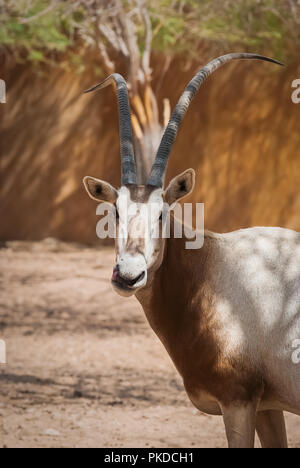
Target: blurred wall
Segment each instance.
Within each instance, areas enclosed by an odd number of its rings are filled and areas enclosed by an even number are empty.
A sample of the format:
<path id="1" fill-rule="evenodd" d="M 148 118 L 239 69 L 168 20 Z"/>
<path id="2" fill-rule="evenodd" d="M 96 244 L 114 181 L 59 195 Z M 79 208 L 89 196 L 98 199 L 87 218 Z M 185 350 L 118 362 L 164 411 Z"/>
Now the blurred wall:
<path id="1" fill-rule="evenodd" d="M 83 95 L 81 91 L 100 80 L 88 69 L 82 76 L 70 71 L 50 69 L 38 74 L 33 72 L 30 65 L 17 65 L 7 60 L 1 70 L 1 78 L 7 80 L 7 104 L 0 106 L 0 239 L 41 239 L 51 236 L 62 239 L 90 243 L 95 243 L 96 205 L 87 197 L 81 182 L 85 175 L 98 176 L 118 186 L 120 179 L 119 144 L 116 105 L 112 88 L 92 95 Z M 300 76 L 300 66 L 294 65 L 281 69 L 271 64 L 256 62 L 231 63 L 214 74 L 199 92 L 188 112 L 172 154 L 167 179 L 190 166 L 197 170 L 197 184 L 194 194 L 189 200 L 205 202 L 206 229 L 222 232 L 257 225 L 278 225 L 300 230 L 300 131 L 300 106 L 291 102 L 291 82 Z M 174 105 L 185 85 L 199 67 L 215 55 L 206 50 L 199 54 L 199 62 L 187 65 L 183 59 L 174 60 L 159 92 L 161 98 L 168 97 Z M 163 58 L 155 58 L 154 85 L 159 84 L 159 71 L 162 67 Z"/>

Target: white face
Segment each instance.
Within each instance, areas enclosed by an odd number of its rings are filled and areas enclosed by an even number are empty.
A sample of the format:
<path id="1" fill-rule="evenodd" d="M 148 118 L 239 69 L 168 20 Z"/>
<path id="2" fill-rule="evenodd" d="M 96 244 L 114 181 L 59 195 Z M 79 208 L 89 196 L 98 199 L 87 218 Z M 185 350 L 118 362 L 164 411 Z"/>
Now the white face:
<path id="1" fill-rule="evenodd" d="M 116 206 L 118 216 L 117 223 L 116 254 L 116 265 L 114 269 L 112 280 L 113 287 L 120 295 L 127 296 L 131 296 L 147 284 L 149 271 L 158 267 L 162 258 L 163 246 L 163 241 L 161 237 L 162 214 L 164 206 L 163 193 L 163 189 L 153 189 L 151 192 L 144 187 L 137 187 L 131 190 L 124 186 L 119 191 Z"/>
<path id="2" fill-rule="evenodd" d="M 124 186 L 118 191 L 107 182 L 88 176 L 84 178 L 84 185 L 87 192 L 93 200 L 105 202 L 116 206 L 118 215 L 117 224 L 117 234 L 115 243 L 117 256 L 112 278 L 112 283 L 116 291 L 123 296 L 131 296 L 151 281 L 151 276 L 159 267 L 163 260 L 165 240 L 162 234 L 163 226 L 170 207 L 174 203 L 190 193 L 193 189 L 195 181 L 195 173 L 193 169 L 189 169 L 173 179 L 165 190 L 151 186 Z"/>

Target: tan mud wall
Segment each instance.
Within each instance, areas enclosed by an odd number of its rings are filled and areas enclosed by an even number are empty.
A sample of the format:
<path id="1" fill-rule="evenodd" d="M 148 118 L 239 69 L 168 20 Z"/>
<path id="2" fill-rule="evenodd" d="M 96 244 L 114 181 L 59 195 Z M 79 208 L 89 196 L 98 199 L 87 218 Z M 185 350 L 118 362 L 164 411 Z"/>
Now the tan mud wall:
<path id="1" fill-rule="evenodd" d="M 7 104 L 0 106 L 0 239 L 40 239 L 51 236 L 66 240 L 91 243 L 95 242 L 96 206 L 85 194 L 81 181 L 85 175 L 99 176 L 118 186 L 120 178 L 119 147 L 116 106 L 112 89 L 90 96 L 82 95 L 82 90 L 94 83 L 97 78 L 90 71 L 80 76 L 75 73 L 57 70 L 38 75 L 33 73 L 29 66 L 6 63 L 1 68 L 1 78 L 6 80 L 8 89 Z M 278 225 L 300 230 L 300 106 L 291 102 L 291 82 L 300 76 L 300 66 L 292 65 L 282 70 L 271 64 L 242 62 L 228 65 L 214 75 L 198 94 L 188 113 L 173 151 L 167 179 L 190 166 L 197 170 L 197 186 L 191 200 L 205 203 L 206 228 L 222 232 L 255 225 Z M 169 97 L 174 106 L 180 92 L 196 70 L 196 63 L 188 68 L 179 60 L 174 62 L 165 79 L 160 97 Z M 199 66 L 212 56 L 206 52 L 199 60 Z"/>

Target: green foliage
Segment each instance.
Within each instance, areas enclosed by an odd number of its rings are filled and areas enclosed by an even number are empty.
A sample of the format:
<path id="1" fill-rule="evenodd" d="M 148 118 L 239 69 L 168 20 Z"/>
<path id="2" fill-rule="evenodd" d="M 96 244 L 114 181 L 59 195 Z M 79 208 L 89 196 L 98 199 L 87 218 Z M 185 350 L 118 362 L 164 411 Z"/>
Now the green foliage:
<path id="1" fill-rule="evenodd" d="M 161 20 L 161 28 L 154 42 L 154 48 L 168 48 L 169 43 L 177 49 L 192 54 L 201 40 L 204 39 L 221 45 L 225 48 L 236 46 L 261 52 L 272 53 L 279 58 L 284 58 L 295 53 L 300 44 L 300 6 L 297 0 L 251 0 L 184 0 L 176 2 L 169 0 L 157 3 L 152 0 L 150 5 L 156 4 L 157 12 L 160 3 L 160 14 L 153 24 L 157 28 L 157 22 Z"/>
<path id="2" fill-rule="evenodd" d="M 154 17 L 152 23 L 154 31 L 157 27 L 157 33 L 154 38 L 153 45 L 153 49 L 165 52 L 174 53 L 174 48 L 178 49 L 177 45 L 178 41 L 178 37 L 184 37 L 186 26 L 185 21 L 183 17 L 173 17 L 169 16 L 164 19 L 161 23 Z"/>
<path id="3" fill-rule="evenodd" d="M 20 1 L 10 2 L 0 6 L 0 42 L 2 46 L 8 46 L 13 50 L 27 50 L 29 59 L 35 61 L 44 61 L 44 52 L 51 51 L 64 52 L 72 45 L 71 34 L 72 29 L 69 19 L 62 19 L 60 15 L 61 11 L 60 5 L 54 9 L 45 14 L 40 14 L 49 7 L 49 2 L 38 0 L 33 0 L 30 2 L 24 2 Z M 29 4 L 29 9 L 25 6 Z"/>
<path id="4" fill-rule="evenodd" d="M 248 46 L 254 47 L 260 50 L 267 48 L 275 52 L 283 49 L 285 40 L 285 35 L 290 33 L 285 28 L 285 22 L 277 2 L 268 1 L 243 1 L 237 0 L 233 3 L 229 2 L 223 4 L 218 17 L 211 17 L 203 21 L 203 36 L 207 38 L 232 43 L 239 43 Z"/>
<path id="5" fill-rule="evenodd" d="M 269 52 L 282 59 L 287 55 L 293 54 L 300 42 L 300 7 L 296 0 L 145 0 L 150 14 L 153 34 L 152 49 L 170 54 L 182 52 L 192 55 L 197 51 L 198 46 L 203 39 L 222 45 L 224 49 L 236 45 L 260 52 Z M 90 5 L 97 9 L 103 24 L 110 16 L 109 10 L 114 4 L 114 0 L 105 1 L 101 0 L 90 1 L 56 0 L 49 1 L 41 0 L 0 0 L 0 43 L 2 47 L 8 47 L 14 51 L 24 50 L 28 52 L 28 58 L 36 63 L 48 60 L 49 52 L 70 52 L 70 62 L 82 71 L 83 63 L 74 53 L 74 45 L 78 39 L 89 47 L 95 44 L 95 19 Z M 140 52 L 144 52 L 145 25 L 139 15 L 133 14 Z M 136 0 L 122 0 L 125 11 L 133 13 L 136 6 Z"/>

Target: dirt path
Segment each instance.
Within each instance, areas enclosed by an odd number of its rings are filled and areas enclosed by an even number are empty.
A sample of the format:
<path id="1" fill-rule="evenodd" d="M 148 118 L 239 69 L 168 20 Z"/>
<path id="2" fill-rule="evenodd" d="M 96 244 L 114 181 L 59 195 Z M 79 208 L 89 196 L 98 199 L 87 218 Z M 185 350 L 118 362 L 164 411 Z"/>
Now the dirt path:
<path id="1" fill-rule="evenodd" d="M 98 254 L 95 250 L 62 244 L 49 240 L 42 243 L 10 243 L 0 251 L 0 339 L 6 340 L 8 365 L 0 367 L 0 446 L 15 447 L 226 447 L 222 419 L 197 412 L 186 397 L 181 381 L 161 344 L 150 329 L 136 300 L 120 298 L 112 292 L 109 281 L 113 260 L 113 251 L 105 250 Z M 290 445 L 300 448 L 300 419 L 292 415 L 287 415 Z"/>

